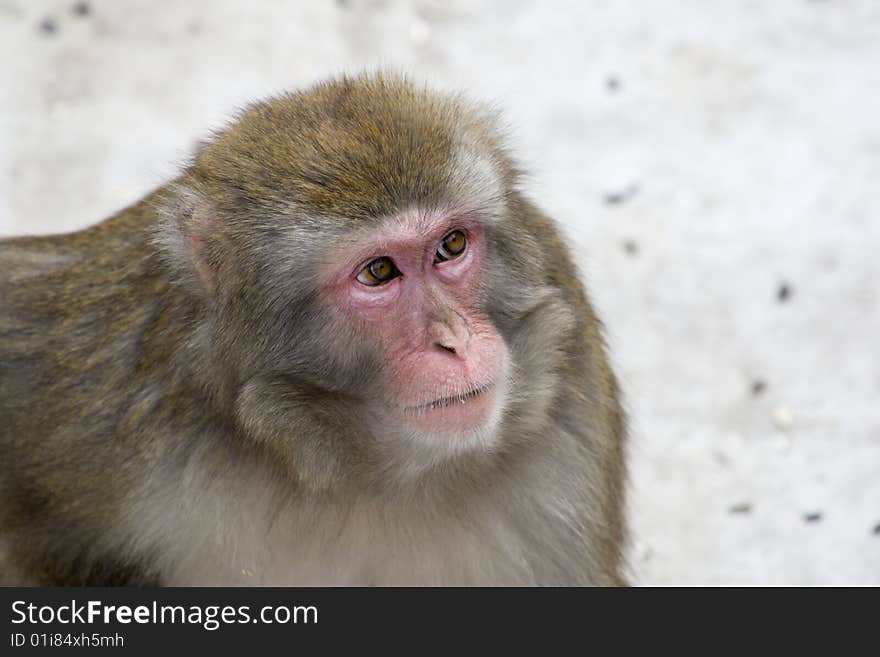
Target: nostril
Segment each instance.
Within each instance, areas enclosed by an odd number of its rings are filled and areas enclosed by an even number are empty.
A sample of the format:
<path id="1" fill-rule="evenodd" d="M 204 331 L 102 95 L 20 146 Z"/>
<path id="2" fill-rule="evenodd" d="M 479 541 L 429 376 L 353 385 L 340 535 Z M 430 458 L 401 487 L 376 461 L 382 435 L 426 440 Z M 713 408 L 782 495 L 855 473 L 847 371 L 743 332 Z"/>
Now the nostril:
<path id="1" fill-rule="evenodd" d="M 468 340 L 467 329 L 463 324 L 459 325 L 453 322 L 432 321 L 427 328 L 428 336 L 430 342 L 428 344 L 448 352 L 459 357 L 464 357 L 467 347 Z"/>

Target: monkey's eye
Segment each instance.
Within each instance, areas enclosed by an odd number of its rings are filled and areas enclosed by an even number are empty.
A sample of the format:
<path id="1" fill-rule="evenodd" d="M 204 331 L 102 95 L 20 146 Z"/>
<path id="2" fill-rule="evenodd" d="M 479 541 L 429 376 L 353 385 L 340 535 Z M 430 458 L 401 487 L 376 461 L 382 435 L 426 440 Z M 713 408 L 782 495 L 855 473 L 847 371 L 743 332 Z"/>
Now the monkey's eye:
<path id="1" fill-rule="evenodd" d="M 454 230 L 445 236 L 442 240 L 436 252 L 434 262 L 441 262 L 456 258 L 462 254 L 465 250 L 467 245 L 467 240 L 465 234 L 460 230 Z"/>
<path id="2" fill-rule="evenodd" d="M 376 286 L 384 284 L 400 275 L 400 273 L 390 258 L 386 257 L 381 257 L 373 260 L 360 271 L 356 278 L 361 283 L 368 286 Z"/>

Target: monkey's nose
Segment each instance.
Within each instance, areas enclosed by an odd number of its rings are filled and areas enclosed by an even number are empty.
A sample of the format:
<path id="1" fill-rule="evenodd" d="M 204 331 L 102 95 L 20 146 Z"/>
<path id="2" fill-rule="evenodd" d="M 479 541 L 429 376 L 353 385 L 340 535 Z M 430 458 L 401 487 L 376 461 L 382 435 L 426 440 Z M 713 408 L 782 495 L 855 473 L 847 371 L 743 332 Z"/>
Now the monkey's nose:
<path id="1" fill-rule="evenodd" d="M 470 338 L 470 333 L 466 324 L 458 315 L 454 315 L 446 321 L 431 321 L 428 327 L 428 334 L 435 345 L 462 358 L 466 355 L 467 346 Z"/>

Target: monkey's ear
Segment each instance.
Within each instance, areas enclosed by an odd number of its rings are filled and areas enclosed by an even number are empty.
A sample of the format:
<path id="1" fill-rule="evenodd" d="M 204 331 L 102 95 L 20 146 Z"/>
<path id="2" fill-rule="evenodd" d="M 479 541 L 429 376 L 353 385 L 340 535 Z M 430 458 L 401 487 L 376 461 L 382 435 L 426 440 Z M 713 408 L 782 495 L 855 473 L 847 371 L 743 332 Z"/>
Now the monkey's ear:
<path id="1" fill-rule="evenodd" d="M 217 260 L 216 249 L 217 227 L 216 214 L 203 196 L 190 188 L 180 185 L 173 189 L 159 210 L 159 223 L 156 240 L 164 256 L 181 278 L 195 285 L 203 293 L 213 297 L 217 286 Z"/>
<path id="2" fill-rule="evenodd" d="M 213 295 L 216 289 L 216 280 L 215 269 L 211 264 L 211 251 L 208 239 L 209 232 L 213 222 L 211 213 L 205 207 L 196 207 L 182 226 L 183 237 L 187 249 L 187 253 L 203 287 L 208 294 Z"/>

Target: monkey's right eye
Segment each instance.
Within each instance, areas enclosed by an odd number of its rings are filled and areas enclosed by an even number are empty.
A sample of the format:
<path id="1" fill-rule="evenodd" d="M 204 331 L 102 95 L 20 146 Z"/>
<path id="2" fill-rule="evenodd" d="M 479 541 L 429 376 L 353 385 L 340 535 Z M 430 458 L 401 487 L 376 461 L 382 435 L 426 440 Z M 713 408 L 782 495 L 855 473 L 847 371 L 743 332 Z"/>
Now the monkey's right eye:
<path id="1" fill-rule="evenodd" d="M 359 272 L 356 278 L 360 283 L 369 286 L 376 286 L 384 284 L 400 275 L 399 271 L 396 267 L 391 259 L 387 257 L 380 257 L 372 261 Z"/>

